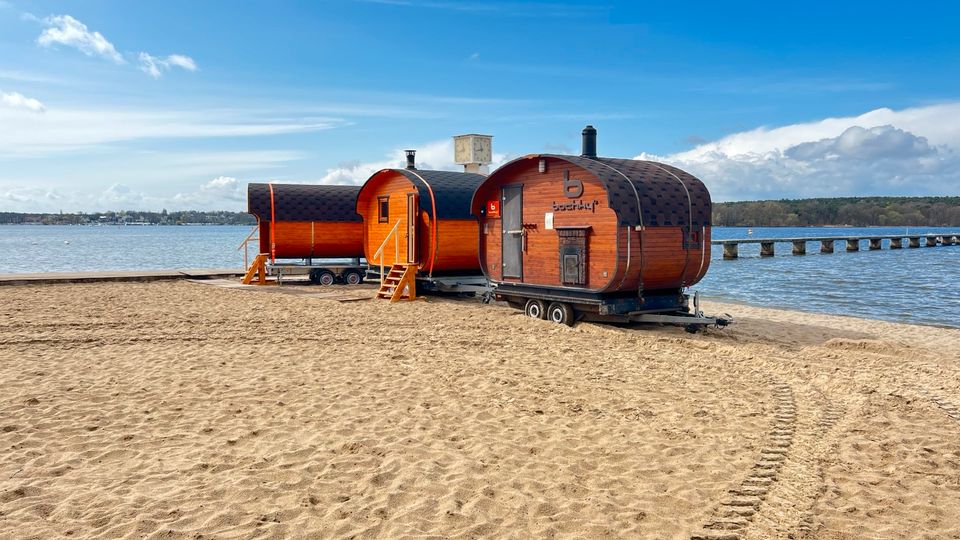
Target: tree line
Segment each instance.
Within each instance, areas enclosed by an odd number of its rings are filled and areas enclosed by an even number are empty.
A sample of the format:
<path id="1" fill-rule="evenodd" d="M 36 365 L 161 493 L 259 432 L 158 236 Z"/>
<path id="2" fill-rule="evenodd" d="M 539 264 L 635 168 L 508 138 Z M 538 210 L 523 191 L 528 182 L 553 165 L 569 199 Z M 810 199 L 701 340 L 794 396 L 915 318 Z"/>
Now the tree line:
<path id="1" fill-rule="evenodd" d="M 857 198 L 828 198 L 732 202 L 714 203 L 713 208 L 713 225 L 751 227 L 780 226 L 796 227 L 805 226 L 927 226 L 960 227 L 960 197 L 861 197 Z M 130 211 L 91 213 L 24 213 L 0 212 L 0 224 L 98 225 L 121 225 L 130 223 L 164 225 L 202 224 L 207 225 L 256 225 L 256 219 L 248 213 L 221 211 L 162 211 L 158 212 Z"/>
<path id="2" fill-rule="evenodd" d="M 256 217 L 244 212 L 216 211 L 177 211 L 167 212 L 164 208 L 161 212 L 134 211 L 79 213 L 24 213 L 0 212 L 0 224 L 82 225 L 117 225 L 136 224 L 171 225 L 256 225 Z"/>
<path id="3" fill-rule="evenodd" d="M 869 226 L 927 226 L 960 227 L 960 197 L 858 197 L 854 198 L 823 198 L 792 200 L 776 200 L 715 203 L 713 207 L 713 226 L 761 227 L 844 226 L 864 227 Z"/>

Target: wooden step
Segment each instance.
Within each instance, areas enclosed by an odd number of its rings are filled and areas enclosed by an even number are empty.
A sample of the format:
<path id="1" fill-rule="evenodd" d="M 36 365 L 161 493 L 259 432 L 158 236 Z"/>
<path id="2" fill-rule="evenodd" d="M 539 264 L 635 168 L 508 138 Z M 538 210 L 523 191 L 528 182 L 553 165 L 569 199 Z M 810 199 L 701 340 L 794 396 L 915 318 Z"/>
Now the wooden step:
<path id="1" fill-rule="evenodd" d="M 375 298 L 388 299 L 392 302 L 396 302 L 403 298 L 407 298 L 411 300 L 416 299 L 416 281 L 415 281 L 417 269 L 416 265 L 394 264 L 383 279 Z"/>

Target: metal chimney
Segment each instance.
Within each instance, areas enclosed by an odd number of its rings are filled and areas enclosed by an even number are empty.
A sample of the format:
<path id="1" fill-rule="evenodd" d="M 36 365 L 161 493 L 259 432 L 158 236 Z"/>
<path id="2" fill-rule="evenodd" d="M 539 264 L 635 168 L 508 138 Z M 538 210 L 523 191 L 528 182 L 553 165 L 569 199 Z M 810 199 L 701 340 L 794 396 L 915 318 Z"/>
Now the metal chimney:
<path id="1" fill-rule="evenodd" d="M 597 130 L 591 125 L 587 125 L 582 132 L 582 157 L 593 158 L 597 158 Z"/>
<path id="2" fill-rule="evenodd" d="M 416 169 L 415 162 L 415 158 L 416 150 L 409 149 L 405 150 L 407 163 L 406 168 L 411 170 Z"/>

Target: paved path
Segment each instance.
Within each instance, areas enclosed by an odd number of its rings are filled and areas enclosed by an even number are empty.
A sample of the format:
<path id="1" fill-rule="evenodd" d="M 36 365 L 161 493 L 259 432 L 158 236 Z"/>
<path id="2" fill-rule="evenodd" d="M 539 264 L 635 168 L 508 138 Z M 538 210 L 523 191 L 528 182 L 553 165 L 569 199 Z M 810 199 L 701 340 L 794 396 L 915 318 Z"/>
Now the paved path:
<path id="1" fill-rule="evenodd" d="M 181 279 L 206 279 L 242 276 L 244 272 L 239 269 L 171 269 L 165 270 L 102 271 L 98 272 L 65 272 L 0 274 L 0 285 L 14 285 L 60 283 L 74 283 L 116 281 L 147 281 Z"/>

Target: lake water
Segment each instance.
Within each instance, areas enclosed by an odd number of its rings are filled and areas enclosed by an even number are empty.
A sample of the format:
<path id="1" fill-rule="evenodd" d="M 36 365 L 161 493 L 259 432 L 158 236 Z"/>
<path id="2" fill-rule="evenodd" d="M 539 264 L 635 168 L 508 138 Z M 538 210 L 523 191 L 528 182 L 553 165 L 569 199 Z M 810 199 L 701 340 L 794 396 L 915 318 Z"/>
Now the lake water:
<path id="1" fill-rule="evenodd" d="M 790 244 L 776 244 L 777 256 L 760 258 L 758 244 L 741 244 L 739 260 L 723 261 L 721 246 L 713 246 L 711 267 L 705 279 L 694 288 L 708 298 L 767 306 L 907 322 L 960 327 L 960 246 L 911 249 L 888 250 L 886 240 L 881 251 L 868 251 L 863 241 L 860 252 L 845 253 L 845 243 L 836 243 L 834 254 L 819 254 L 819 243 L 808 243 L 808 256 L 792 256 Z M 111 226 L 93 227 L 71 226 L 10 226 L 0 226 L 0 247 L 5 263 L 0 273 L 191 268 L 243 268 L 243 252 L 236 249 L 252 228 L 245 226 Z M 752 238 L 902 234 L 904 228 L 754 228 Z M 713 239 L 747 238 L 747 228 L 714 228 Z M 960 234 L 960 229 L 912 228 L 909 233 L 944 232 Z"/>
<path id="2" fill-rule="evenodd" d="M 867 251 L 868 242 L 862 241 L 859 252 L 846 252 L 846 241 L 835 243 L 835 254 L 820 254 L 820 242 L 807 243 L 807 256 L 793 256 L 791 243 L 775 244 L 776 256 L 760 258 L 760 244 L 740 244 L 738 260 L 722 260 L 722 246 L 713 246 L 711 266 L 705 278 L 695 287 L 706 297 L 759 305 L 897 321 L 960 327 L 960 246 L 909 249 L 905 240 L 901 250 L 889 250 L 887 241 L 883 241 L 883 250 Z M 877 235 L 932 232 L 960 234 L 958 228 L 753 228 L 752 238 L 788 238 L 792 237 Z M 746 228 L 713 228 L 713 240 L 749 238 Z"/>
<path id="3" fill-rule="evenodd" d="M 191 268 L 243 268 L 243 251 L 236 249 L 251 231 L 251 226 L 61 226 L 7 225 L 0 227 L 0 252 L 5 254 L 6 264 L 0 272 L 7 273 Z M 258 250 L 257 246 L 251 245 L 252 254 Z"/>

